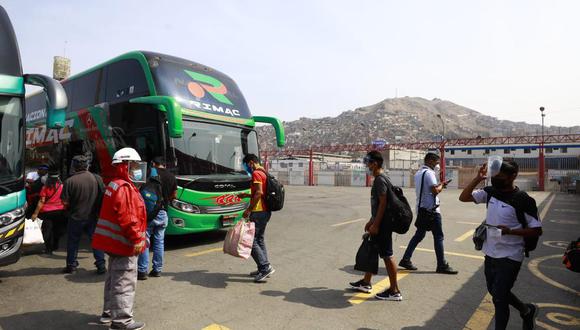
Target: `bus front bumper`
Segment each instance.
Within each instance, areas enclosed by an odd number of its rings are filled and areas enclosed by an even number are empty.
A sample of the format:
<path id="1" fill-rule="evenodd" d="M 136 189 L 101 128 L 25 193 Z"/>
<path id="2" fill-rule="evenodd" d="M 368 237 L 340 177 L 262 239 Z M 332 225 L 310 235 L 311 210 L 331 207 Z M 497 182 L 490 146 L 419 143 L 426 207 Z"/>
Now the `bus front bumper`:
<path id="1" fill-rule="evenodd" d="M 23 239 L 24 227 L 24 218 L 22 218 L 7 226 L 0 229 L 0 266 L 4 266 L 15 263 L 19 260 L 21 252 L 21 248 Z"/>
<path id="2" fill-rule="evenodd" d="M 243 211 L 221 214 L 196 214 L 184 212 L 169 206 L 168 215 L 168 225 L 166 231 L 166 235 L 180 235 L 212 231 L 231 227 L 241 219 Z"/>

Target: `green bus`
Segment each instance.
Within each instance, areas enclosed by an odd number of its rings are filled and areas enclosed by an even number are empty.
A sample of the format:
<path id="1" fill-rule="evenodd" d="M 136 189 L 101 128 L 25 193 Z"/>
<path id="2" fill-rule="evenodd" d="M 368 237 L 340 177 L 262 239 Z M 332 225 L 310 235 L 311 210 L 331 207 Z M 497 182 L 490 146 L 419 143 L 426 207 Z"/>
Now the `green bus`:
<path id="1" fill-rule="evenodd" d="M 249 153 L 259 155 L 258 136 L 254 128 L 257 123 L 266 123 L 274 126 L 278 146 L 283 146 L 285 141 L 283 124 L 276 118 L 252 115 L 242 94 L 234 81 L 223 73 L 201 64 L 175 57 L 147 51 L 136 51 L 122 55 L 74 76 L 62 82 L 70 101 L 66 113 L 65 126 L 59 130 L 46 129 L 42 110 L 44 96 L 42 92 L 27 98 L 26 156 L 28 164 L 52 163 L 59 166 L 64 177 L 70 174 L 71 160 L 74 155 L 83 154 L 91 159 L 91 171 L 100 174 L 107 183 L 112 177 L 111 158 L 115 151 L 123 147 L 133 147 L 146 162 L 157 156 L 164 157 L 168 169 L 176 175 L 178 183 L 177 198 L 171 202 L 168 212 L 169 222 L 166 234 L 173 235 L 210 231 L 230 226 L 239 220 L 249 201 L 237 198 L 236 194 L 250 189 L 250 179 L 243 169 L 242 158 Z"/>
<path id="2" fill-rule="evenodd" d="M 10 20 L 4 8 L 0 5 L 0 153 L 0 266 L 15 263 L 20 257 L 20 250 L 23 238 L 25 209 L 26 205 L 24 170 L 25 138 L 24 121 L 24 106 L 25 84 L 41 86 L 45 89 L 43 102 L 45 111 L 45 126 L 56 128 L 63 127 L 65 114 L 64 109 L 67 105 L 67 98 L 61 85 L 56 81 L 46 76 L 29 74 L 23 75 L 17 40 Z"/>

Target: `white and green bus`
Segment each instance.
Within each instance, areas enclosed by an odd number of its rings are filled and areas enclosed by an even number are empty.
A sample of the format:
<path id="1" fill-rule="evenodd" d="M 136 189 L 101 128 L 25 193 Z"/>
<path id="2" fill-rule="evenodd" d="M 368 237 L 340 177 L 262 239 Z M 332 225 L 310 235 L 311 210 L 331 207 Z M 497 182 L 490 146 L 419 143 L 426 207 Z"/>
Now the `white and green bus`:
<path id="1" fill-rule="evenodd" d="M 23 75 L 19 51 L 14 31 L 9 18 L 4 8 L 0 6 L 0 153 L 0 266 L 7 265 L 15 262 L 19 259 L 24 227 L 24 219 L 26 202 L 24 172 L 25 137 L 24 116 L 25 111 L 24 106 L 25 84 L 38 85 L 45 89 L 43 102 L 45 126 L 56 128 L 64 126 L 65 110 L 67 103 L 67 98 L 61 85 L 56 81 L 46 76 L 29 74 Z"/>
<path id="2" fill-rule="evenodd" d="M 249 201 L 236 198 L 237 193 L 249 190 L 250 179 L 243 169 L 242 158 L 249 153 L 259 155 L 258 136 L 254 126 L 259 122 L 274 125 L 278 146 L 284 146 L 284 130 L 280 120 L 270 117 L 252 116 L 244 98 L 236 83 L 228 76 L 207 66 L 173 56 L 143 51 L 136 51 L 122 55 L 74 76 L 62 82 L 70 101 L 66 113 L 65 126 L 59 130 L 46 129 L 44 114 L 44 92 L 27 98 L 27 164 L 53 163 L 60 167 L 64 178 L 70 173 L 70 161 L 74 155 L 83 154 L 91 157 L 91 171 L 99 173 L 107 183 L 112 177 L 111 158 L 115 151 L 126 146 L 136 149 L 144 160 L 150 161 L 157 156 L 164 157 L 169 169 L 176 175 L 178 183 L 177 197 L 171 204 L 168 211 L 169 223 L 166 234 L 175 235 L 216 230 L 234 224 L 241 216 Z"/>

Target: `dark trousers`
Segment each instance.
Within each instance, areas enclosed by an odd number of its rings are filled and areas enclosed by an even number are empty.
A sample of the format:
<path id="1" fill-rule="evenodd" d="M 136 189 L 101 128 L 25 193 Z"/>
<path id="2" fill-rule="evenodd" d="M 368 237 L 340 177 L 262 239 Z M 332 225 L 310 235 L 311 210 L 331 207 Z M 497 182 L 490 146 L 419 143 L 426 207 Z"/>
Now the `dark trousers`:
<path id="1" fill-rule="evenodd" d="M 67 230 L 67 266 L 76 268 L 79 264 L 77 260 L 78 254 L 78 250 L 82 234 L 84 233 L 89 236 L 91 240 L 96 226 L 96 221 L 86 220 L 81 221 L 77 220 L 69 219 Z M 104 267 L 105 263 L 104 252 L 100 250 L 93 249 L 93 255 L 95 259 L 94 263 L 97 268 Z"/>
<path id="2" fill-rule="evenodd" d="M 258 268 L 258 272 L 265 272 L 269 269 L 270 265 L 268 258 L 267 253 L 264 237 L 267 224 L 271 216 L 271 212 L 252 212 L 249 219 L 255 223 L 255 234 L 251 253 L 252 257 L 256 263 Z"/>
<path id="3" fill-rule="evenodd" d="M 38 218 L 43 220 L 42 226 L 42 230 L 43 238 L 45 242 L 45 249 L 47 253 L 51 253 L 58 249 L 60 237 L 66 232 L 67 220 L 64 214 L 64 211 L 55 211 L 43 213 L 39 214 Z"/>
<path id="4" fill-rule="evenodd" d="M 447 264 L 444 257 L 444 235 L 442 229 L 442 219 L 440 214 L 438 213 L 433 224 L 432 228 L 432 232 L 434 243 L 434 247 L 437 260 L 437 268 L 444 268 Z M 424 238 L 426 234 L 426 230 L 422 229 L 417 229 L 413 237 L 412 237 L 404 254 L 403 259 L 407 260 L 411 260 L 412 255 L 414 251 L 417 246 Z"/>
<path id="5" fill-rule="evenodd" d="M 511 290 L 516 280 L 522 263 L 506 258 L 493 258 L 486 255 L 484 267 L 487 289 L 492 296 L 495 309 L 495 330 L 501 330 L 506 329 L 509 320 L 510 312 L 509 305 L 513 306 L 521 312 L 525 310 L 526 306 L 511 292 Z"/>

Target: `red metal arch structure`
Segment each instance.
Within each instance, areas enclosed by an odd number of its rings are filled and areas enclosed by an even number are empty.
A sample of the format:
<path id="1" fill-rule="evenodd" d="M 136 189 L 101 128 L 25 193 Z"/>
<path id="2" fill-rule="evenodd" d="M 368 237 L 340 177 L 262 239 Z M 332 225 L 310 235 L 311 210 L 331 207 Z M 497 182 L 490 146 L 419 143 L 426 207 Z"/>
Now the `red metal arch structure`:
<path id="1" fill-rule="evenodd" d="M 441 141 L 405 142 L 401 143 L 387 144 L 381 146 L 372 144 L 368 145 L 358 144 L 346 144 L 323 146 L 313 146 L 307 149 L 293 148 L 287 148 L 272 150 L 267 150 L 262 152 L 263 159 L 267 162 L 268 157 L 277 156 L 310 155 L 309 178 L 310 185 L 313 181 L 313 153 L 363 152 L 374 150 L 381 151 L 410 149 L 413 150 L 438 150 L 441 157 L 441 180 L 445 178 L 445 147 L 474 146 L 488 145 L 490 146 L 513 145 L 539 145 L 539 162 L 538 175 L 540 190 L 544 191 L 544 177 L 545 173 L 544 156 L 544 144 L 580 143 L 580 134 L 561 134 L 557 135 L 507 136 L 497 137 L 483 137 L 469 138 L 449 139 Z"/>

